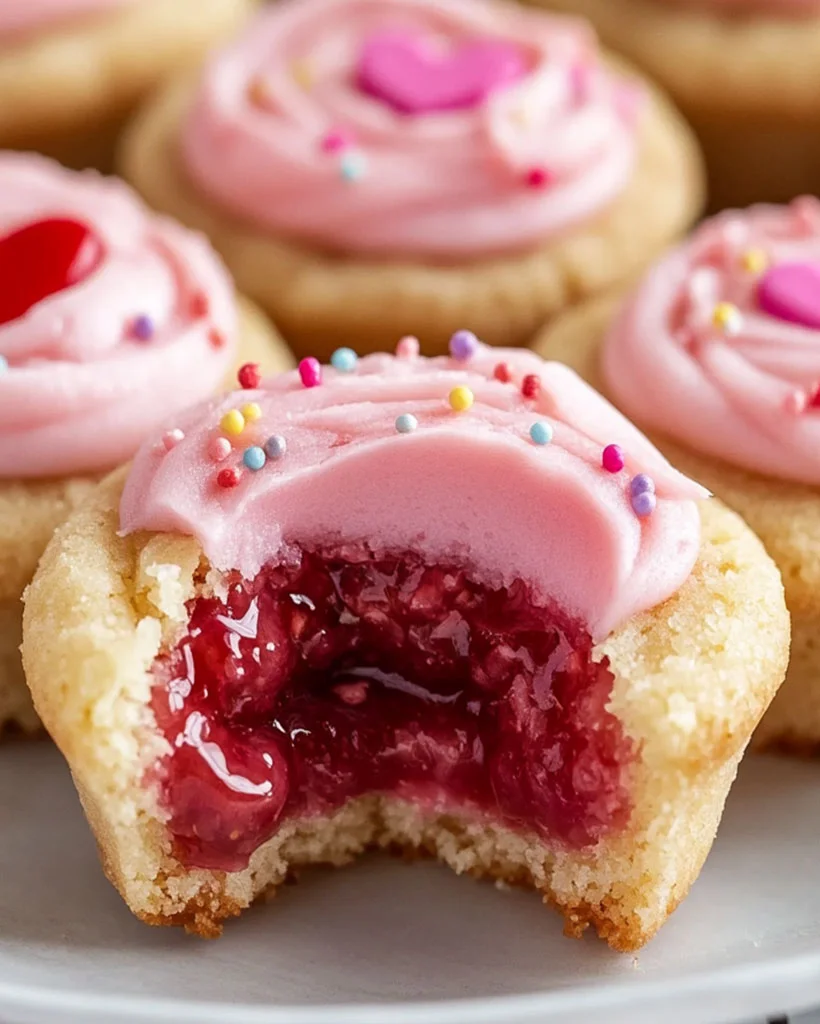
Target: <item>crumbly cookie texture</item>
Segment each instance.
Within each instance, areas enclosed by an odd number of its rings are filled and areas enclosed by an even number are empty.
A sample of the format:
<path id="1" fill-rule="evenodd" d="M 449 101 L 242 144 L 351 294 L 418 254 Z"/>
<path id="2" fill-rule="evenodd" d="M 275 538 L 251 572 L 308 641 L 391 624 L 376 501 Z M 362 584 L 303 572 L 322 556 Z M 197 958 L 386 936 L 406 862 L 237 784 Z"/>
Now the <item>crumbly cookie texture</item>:
<path id="1" fill-rule="evenodd" d="M 820 746 L 820 541 L 820 491 L 813 486 L 766 478 L 698 453 L 662 436 L 650 434 L 652 440 L 680 470 L 702 483 L 743 516 L 761 540 L 781 570 L 792 621 L 791 660 L 784 684 L 757 730 L 752 744 L 757 747 L 777 746 L 799 750 Z M 597 360 L 601 341 L 617 309 L 618 299 L 609 297 L 573 311 L 545 330 L 534 345 L 541 355 L 568 363 L 596 388 L 607 394 Z"/>
<path id="2" fill-rule="evenodd" d="M 651 88 L 638 166 L 626 191 L 602 215 L 538 249 L 518 255 L 437 265 L 332 254 L 276 237 L 225 212 L 198 194 L 187 178 L 177 146 L 179 125 L 190 102 L 192 84 L 178 81 L 149 103 L 126 132 L 119 153 L 119 169 L 152 205 L 205 232 L 221 252 L 242 289 L 273 315 L 296 352 L 326 360 L 337 344 L 349 344 L 360 352 L 378 350 L 385 335 L 413 334 L 421 338 L 426 355 L 446 352 L 447 338 L 466 324 L 489 344 L 526 345 L 545 320 L 588 295 L 611 286 L 651 260 L 659 250 L 686 230 L 702 207 L 703 193 L 701 160 L 690 131 L 669 103 Z"/>
<path id="3" fill-rule="evenodd" d="M 756 201 L 788 201 L 796 195 L 815 193 L 820 175 L 817 93 L 820 86 L 820 15 L 783 16 L 773 12 L 756 12 L 753 16 L 721 15 L 713 7 L 640 0 L 529 0 L 537 5 L 590 19 L 606 45 L 627 57 L 670 92 L 697 133 L 706 157 L 711 208 L 717 210 L 731 205 L 744 206 Z"/>
<path id="4" fill-rule="evenodd" d="M 163 645 L 172 644 L 187 622 L 186 602 L 205 585 L 209 572 L 196 540 L 170 534 L 117 536 L 118 502 L 125 473 L 119 470 L 58 530 L 26 595 L 23 659 L 37 709 L 68 760 L 110 878 L 135 914 L 151 924 L 179 924 L 205 937 L 219 934 L 222 922 L 281 884 L 298 865 L 317 863 L 342 864 L 370 845 L 431 852 L 459 872 L 532 885 L 564 915 L 567 933 L 578 936 L 591 923 L 615 950 L 634 950 L 647 941 L 686 894 L 710 848 L 727 794 L 749 736 L 782 680 L 788 653 L 788 621 L 779 574 L 760 543 L 736 515 L 715 501 L 702 505 L 703 547 L 693 575 L 667 603 L 635 618 L 601 645 L 599 654 L 609 656 L 615 677 L 611 708 L 640 746 L 641 759 L 630 771 L 634 808 L 628 828 L 586 849 L 571 849 L 494 824 L 469 819 L 456 808 L 445 814 L 425 811 L 394 797 L 366 796 L 330 816 L 289 821 L 255 853 L 247 869 L 233 873 L 186 869 L 175 858 L 156 789 L 144 775 L 168 749 L 150 711 L 151 667 Z"/>
<path id="5" fill-rule="evenodd" d="M 45 480 L 0 480 L 0 737 L 6 731 L 36 732 L 40 728 L 24 678 L 19 654 L 22 612 L 21 594 L 33 575 L 40 557 L 55 530 L 93 490 L 99 480 L 98 475 Z M 237 365 L 249 361 L 258 362 L 267 372 L 277 372 L 292 368 L 292 357 L 263 314 L 249 302 L 241 300 L 241 341 Z M 225 383 L 227 387 L 236 387 L 235 368 Z"/>
<path id="6" fill-rule="evenodd" d="M 60 24 L 51 31 L 0 44 L 0 147 L 37 150 L 47 153 L 72 166 L 99 166 L 110 170 L 114 143 L 123 122 L 137 104 L 160 81 L 183 68 L 195 65 L 213 45 L 232 35 L 256 5 L 256 0 L 142 0 L 121 9 Z"/>

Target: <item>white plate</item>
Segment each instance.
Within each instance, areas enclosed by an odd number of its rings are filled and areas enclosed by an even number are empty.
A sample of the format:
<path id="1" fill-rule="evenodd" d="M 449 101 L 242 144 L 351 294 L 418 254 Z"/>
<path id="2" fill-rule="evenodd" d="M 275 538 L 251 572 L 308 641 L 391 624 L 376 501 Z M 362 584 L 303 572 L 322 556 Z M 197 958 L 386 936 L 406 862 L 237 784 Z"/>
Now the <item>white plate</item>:
<path id="1" fill-rule="evenodd" d="M 46 743 L 5 747 L 0 753 L 0 1016 L 2 1024 L 143 1024 L 547 1024 L 658 1024 L 722 1024 L 820 1005 L 820 765 L 759 759 L 747 763 L 733 792 L 717 844 L 693 893 L 659 936 L 637 958 L 617 956 L 593 939 L 575 943 L 562 937 L 558 918 L 529 893 L 496 891 L 492 886 L 458 878 L 433 864 L 406 865 L 377 857 L 340 872 L 317 872 L 229 927 L 222 941 L 205 943 L 170 930 L 153 930 L 133 920 L 102 876 L 66 770 Z"/>

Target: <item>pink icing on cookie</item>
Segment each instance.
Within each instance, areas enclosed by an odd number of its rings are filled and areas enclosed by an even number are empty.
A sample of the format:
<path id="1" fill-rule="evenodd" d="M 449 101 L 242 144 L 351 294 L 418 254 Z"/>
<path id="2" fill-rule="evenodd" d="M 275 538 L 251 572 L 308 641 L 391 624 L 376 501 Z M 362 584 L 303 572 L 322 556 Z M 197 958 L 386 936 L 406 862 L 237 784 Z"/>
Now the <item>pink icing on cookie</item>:
<path id="1" fill-rule="evenodd" d="M 239 40 L 209 65 L 181 133 L 186 168 L 197 187 L 220 206 L 274 232 L 342 251 L 417 256 L 468 256 L 530 247 L 597 213 L 620 194 L 633 171 L 637 146 L 637 88 L 601 69 L 593 36 L 583 24 L 531 10 L 474 0 L 308 0 L 271 5 Z"/>
<path id="2" fill-rule="evenodd" d="M 689 575 L 699 550 L 699 516 L 694 501 L 706 492 L 674 470 L 633 426 L 567 368 L 522 350 L 496 350 L 481 345 L 468 360 L 377 355 L 360 359 L 353 373 L 324 366 L 321 386 L 306 388 L 296 371 L 265 382 L 259 390 L 239 392 L 190 410 L 175 421 L 185 437 L 169 451 L 151 442 L 137 454 L 121 503 L 121 527 L 126 534 L 141 529 L 194 534 L 217 569 L 236 569 L 251 579 L 266 562 L 287 559 L 289 548 L 366 541 L 375 551 L 417 551 L 431 561 L 459 560 L 492 585 L 504 585 L 522 575 L 543 600 L 554 599 L 600 638 L 635 613 L 668 598 Z M 234 452 L 228 459 L 216 458 L 213 446 L 228 410 L 256 402 L 262 414 L 233 439 Z M 655 499 L 651 516 L 636 511 L 631 480 L 640 473 L 652 476 Z M 602 467 L 602 450 L 608 443 L 619 443 L 625 454 L 625 471 L 613 474 Z M 473 405 L 455 413 L 448 398 L 457 387 L 470 389 Z M 541 380 L 536 399 L 522 397 L 522 381 L 533 374 Z M 500 360 L 507 366 L 507 383 L 493 376 Z M 253 471 L 269 438 L 267 463 Z M 545 429 L 529 434 L 536 421 Z"/>
<path id="3" fill-rule="evenodd" d="M 811 282 L 820 282 L 820 206 L 815 199 L 800 199 L 788 207 L 758 206 L 744 212 L 730 211 L 706 223 L 691 239 L 660 262 L 646 277 L 613 326 L 603 347 L 603 370 L 615 400 L 642 425 L 661 431 L 699 451 L 762 474 L 820 485 L 820 411 L 816 404 L 820 384 L 820 306 Z"/>
<path id="4" fill-rule="evenodd" d="M 81 16 L 112 10 L 137 1 L 135 0 L 4 0 L 0 5 L 0 37 L 51 28 Z"/>
<path id="5" fill-rule="evenodd" d="M 237 330 L 231 279 L 203 239 L 147 211 L 123 183 L 88 172 L 75 174 L 41 157 L 7 153 L 0 155 L 0 236 L 28 238 L 25 244 L 16 243 L 15 258 L 30 260 L 36 284 L 15 309 L 4 299 L 0 338 L 3 371 L 0 375 L 0 478 L 59 476 L 110 469 L 130 457 L 145 437 L 174 411 L 199 400 L 219 386 L 232 359 Z M 56 218 L 61 232 L 86 228 L 68 284 L 60 276 L 66 267 L 53 268 Z M 38 259 L 37 238 L 47 247 Z"/>

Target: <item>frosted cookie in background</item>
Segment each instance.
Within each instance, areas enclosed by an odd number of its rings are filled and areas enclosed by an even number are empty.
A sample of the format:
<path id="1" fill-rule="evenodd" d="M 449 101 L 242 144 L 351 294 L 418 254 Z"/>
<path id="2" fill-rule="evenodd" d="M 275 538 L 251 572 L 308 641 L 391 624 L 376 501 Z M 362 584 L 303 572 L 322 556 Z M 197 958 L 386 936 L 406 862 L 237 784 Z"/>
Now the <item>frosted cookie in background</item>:
<path id="1" fill-rule="evenodd" d="M 709 205 L 712 210 L 764 201 L 783 203 L 801 194 L 820 192 L 820 2 L 816 0 L 529 0 L 537 6 L 588 18 L 607 46 L 626 57 L 667 91 L 696 131 L 706 159 L 709 181 Z"/>
<path id="2" fill-rule="evenodd" d="M 256 4 L 256 0 L 4 0 L 0 6 L 0 147 L 42 151 L 73 167 L 95 166 L 110 170 L 115 142 L 123 122 L 135 107 L 165 77 L 200 62 L 208 51 L 238 30 Z"/>
<path id="3" fill-rule="evenodd" d="M 416 335 L 427 353 L 444 352 L 450 335 L 465 325 L 492 344 L 526 344 L 545 320 L 586 296 L 627 278 L 685 230 L 700 211 L 703 193 L 700 155 L 688 129 L 663 96 L 633 73 L 608 67 L 588 26 L 509 3 L 467 0 L 285 0 L 265 7 L 241 37 L 212 58 L 201 75 L 175 82 L 150 101 L 125 134 L 119 168 L 152 205 L 208 233 L 244 291 L 273 315 L 297 353 L 326 358 L 341 344 L 363 353 L 379 348 L 385 336 Z"/>

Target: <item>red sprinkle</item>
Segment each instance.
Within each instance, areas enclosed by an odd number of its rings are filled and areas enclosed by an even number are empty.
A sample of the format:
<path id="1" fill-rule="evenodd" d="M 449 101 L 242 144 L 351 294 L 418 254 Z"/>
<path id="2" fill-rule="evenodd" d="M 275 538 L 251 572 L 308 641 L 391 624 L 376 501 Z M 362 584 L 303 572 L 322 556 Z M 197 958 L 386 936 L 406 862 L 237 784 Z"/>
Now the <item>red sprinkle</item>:
<path id="1" fill-rule="evenodd" d="M 221 487 L 227 489 L 235 487 L 239 484 L 241 477 L 239 470 L 234 467 L 228 467 L 220 471 L 217 475 L 217 484 Z"/>
<path id="2" fill-rule="evenodd" d="M 510 370 L 507 364 L 502 362 L 495 366 L 493 373 L 494 378 L 499 381 L 506 383 L 510 381 L 511 377 Z"/>
<path id="3" fill-rule="evenodd" d="M 210 304 L 206 295 L 202 292 L 195 292 L 191 299 L 190 306 L 190 313 L 195 318 L 206 317 L 210 311 Z"/>
<path id="4" fill-rule="evenodd" d="M 602 466 L 606 471 L 614 474 L 619 472 L 624 468 L 625 462 L 624 452 L 618 444 L 610 444 L 603 449 L 602 456 Z"/>
<path id="5" fill-rule="evenodd" d="M 257 389 L 262 379 L 258 363 L 249 362 L 241 366 L 237 373 L 238 384 L 244 389 Z"/>
<path id="6" fill-rule="evenodd" d="M 808 406 L 814 408 L 820 407 L 820 384 L 818 384 L 809 392 L 808 399 Z"/>
<path id="7" fill-rule="evenodd" d="M 212 347 L 216 349 L 221 349 L 225 344 L 225 338 L 223 334 L 215 328 L 210 328 L 208 335 L 208 339 Z"/>
<path id="8" fill-rule="evenodd" d="M 553 183 L 553 176 L 547 168 L 543 167 L 532 167 L 526 174 L 526 183 L 530 188 L 537 189 L 542 189 Z"/>
<path id="9" fill-rule="evenodd" d="M 534 374 L 529 374 L 524 377 L 522 382 L 521 389 L 522 396 L 526 399 L 535 399 L 539 396 L 541 388 L 541 381 L 539 376 Z"/>

